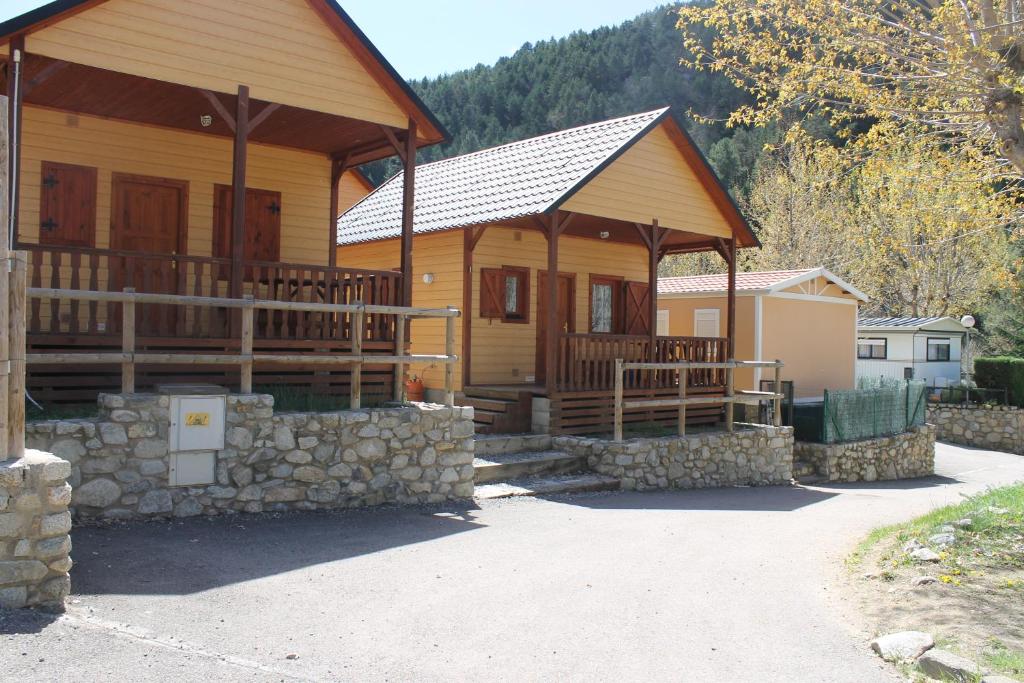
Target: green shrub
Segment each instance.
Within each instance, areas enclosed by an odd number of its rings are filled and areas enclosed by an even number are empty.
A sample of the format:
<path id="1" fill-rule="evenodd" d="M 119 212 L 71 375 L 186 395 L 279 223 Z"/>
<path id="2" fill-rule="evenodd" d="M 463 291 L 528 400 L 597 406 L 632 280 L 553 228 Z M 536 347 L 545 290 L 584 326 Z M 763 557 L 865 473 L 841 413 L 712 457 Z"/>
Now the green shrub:
<path id="1" fill-rule="evenodd" d="M 1024 408 L 1024 358 L 1001 356 L 999 357 L 985 357 L 977 358 L 974 363 L 974 378 L 979 387 L 993 389 L 1004 389 L 1008 391 L 1009 404 Z"/>

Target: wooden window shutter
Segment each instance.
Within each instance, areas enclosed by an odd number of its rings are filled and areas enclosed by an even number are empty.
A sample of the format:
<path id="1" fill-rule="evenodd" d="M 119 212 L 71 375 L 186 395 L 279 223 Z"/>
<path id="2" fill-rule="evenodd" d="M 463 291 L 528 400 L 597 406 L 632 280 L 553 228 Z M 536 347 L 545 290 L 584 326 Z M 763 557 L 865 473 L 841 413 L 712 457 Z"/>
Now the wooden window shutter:
<path id="1" fill-rule="evenodd" d="M 647 283 L 639 282 L 626 282 L 624 294 L 625 301 L 624 312 L 624 323 L 622 328 L 625 334 L 634 335 L 650 335 L 649 287 Z"/>
<path id="2" fill-rule="evenodd" d="M 97 188 L 97 168 L 42 161 L 39 244 L 85 247 L 95 247 Z"/>
<path id="3" fill-rule="evenodd" d="M 280 261 L 281 223 L 281 196 L 279 192 L 247 188 L 246 193 L 246 243 L 244 247 L 244 258 L 248 261 Z M 213 247 L 213 256 L 223 258 L 231 258 L 231 232 L 233 207 L 232 188 L 226 185 L 215 185 Z"/>
<path id="4" fill-rule="evenodd" d="M 505 300 L 503 270 L 499 268 L 482 268 L 480 272 L 481 283 L 480 298 L 480 317 L 485 318 L 504 318 Z"/>

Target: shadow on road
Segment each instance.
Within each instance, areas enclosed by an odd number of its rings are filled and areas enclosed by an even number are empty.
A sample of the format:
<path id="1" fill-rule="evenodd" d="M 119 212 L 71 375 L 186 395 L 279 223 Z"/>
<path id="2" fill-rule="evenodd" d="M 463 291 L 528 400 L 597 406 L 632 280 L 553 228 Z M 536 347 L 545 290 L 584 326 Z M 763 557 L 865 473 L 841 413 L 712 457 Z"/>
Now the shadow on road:
<path id="1" fill-rule="evenodd" d="M 58 619 L 60 615 L 29 609 L 0 609 L 0 635 L 27 634 L 41 633 L 48 626 Z M 7 652 L 11 657 L 20 653 Z"/>
<path id="2" fill-rule="evenodd" d="M 641 492 L 616 492 L 604 494 L 538 496 L 552 501 L 596 509 L 640 509 L 714 511 L 788 512 L 822 502 L 840 494 L 797 486 L 766 486 L 762 487 L 741 487 L 665 490 Z"/>
<path id="3" fill-rule="evenodd" d="M 330 562 L 366 555 L 396 547 L 430 541 L 484 527 L 474 520 L 475 504 L 396 508 L 384 507 L 317 513 L 291 513 L 279 515 L 239 515 L 158 522 L 144 522 L 104 527 L 80 527 L 72 530 L 74 567 L 71 574 L 73 594 L 183 595 Z"/>

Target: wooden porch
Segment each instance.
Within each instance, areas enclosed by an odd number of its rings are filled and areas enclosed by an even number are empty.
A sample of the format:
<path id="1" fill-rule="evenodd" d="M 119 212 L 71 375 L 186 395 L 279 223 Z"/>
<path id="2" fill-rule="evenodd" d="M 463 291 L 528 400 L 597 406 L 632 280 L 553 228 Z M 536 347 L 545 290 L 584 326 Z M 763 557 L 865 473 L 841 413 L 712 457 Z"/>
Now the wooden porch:
<path id="1" fill-rule="evenodd" d="M 483 433 L 530 432 L 532 425 L 532 399 L 536 397 L 549 399 L 549 426 L 552 434 L 591 434 L 609 431 L 614 414 L 613 396 L 616 359 L 632 362 L 648 362 L 652 355 L 649 335 L 563 334 L 559 336 L 557 362 L 553 373 L 554 387 L 536 384 L 512 385 L 472 385 L 464 388 L 465 401 L 476 408 L 478 428 Z M 701 362 L 719 363 L 727 360 L 728 340 L 723 338 L 674 337 L 658 336 L 654 341 L 653 357 L 657 363 Z M 666 370 L 655 372 L 628 372 L 624 379 L 625 396 L 629 399 L 669 398 L 677 395 L 680 378 L 680 370 Z M 687 371 L 687 389 L 690 395 L 726 395 L 726 374 L 724 369 L 692 369 Z M 623 421 L 627 424 L 675 424 L 678 413 L 674 407 L 660 408 L 626 409 Z M 688 425 L 712 424 L 721 420 L 723 405 L 709 404 L 689 409 L 686 419 Z"/>
<path id="2" fill-rule="evenodd" d="M 23 244 L 19 247 L 28 253 L 28 283 L 30 287 L 119 293 L 127 289 L 142 293 L 203 297 L 230 297 L 232 259 L 43 245 Z M 241 277 L 244 298 L 305 304 L 355 304 L 398 306 L 402 304 L 402 275 L 397 272 L 277 262 L 243 261 Z M 200 305 L 170 305 L 150 303 L 134 307 L 138 352 L 231 354 L 240 352 L 238 310 Z M 32 298 L 27 309 L 28 353 L 105 352 L 120 348 L 123 325 L 122 303 Z M 324 355 L 350 353 L 354 345 L 352 316 L 318 310 L 258 310 L 253 323 L 253 343 L 255 352 Z M 96 365 L 79 368 L 34 362 L 28 372 L 28 388 L 34 399 L 42 403 L 91 401 L 99 391 L 118 391 L 117 366 Z M 278 365 L 256 373 L 256 385 L 305 385 L 320 393 L 345 395 L 350 385 L 350 368 L 310 370 L 310 366 Z M 210 382 L 233 387 L 238 381 L 235 367 L 207 367 L 185 364 L 139 368 L 138 383 L 142 389 L 164 382 Z M 362 353 L 398 355 L 394 315 L 367 313 L 362 323 Z M 363 369 L 364 396 L 388 395 L 394 382 L 392 365 L 368 365 Z"/>

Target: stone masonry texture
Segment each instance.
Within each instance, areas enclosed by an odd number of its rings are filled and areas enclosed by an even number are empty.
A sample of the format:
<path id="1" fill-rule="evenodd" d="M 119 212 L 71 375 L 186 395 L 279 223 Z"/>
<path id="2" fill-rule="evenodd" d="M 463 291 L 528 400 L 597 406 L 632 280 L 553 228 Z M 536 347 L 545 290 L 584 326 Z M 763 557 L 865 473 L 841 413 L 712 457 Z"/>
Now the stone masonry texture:
<path id="1" fill-rule="evenodd" d="M 71 547 L 70 533 L 72 521 L 68 509 L 72 492 L 67 480 L 71 473 L 71 466 L 67 461 L 47 453 L 28 450 L 22 458 L 0 461 L 0 608 L 36 607 L 52 611 L 61 611 L 70 589 Z"/>
<path id="2" fill-rule="evenodd" d="M 1024 454 L 1024 409 L 1008 406 L 966 406 L 951 404 L 931 404 L 927 410 L 927 421 L 936 426 L 936 438 L 941 441 L 969 446 L 1020 454 Z"/>
<path id="3" fill-rule="evenodd" d="M 818 475 L 832 482 L 865 482 L 902 479 L 934 475 L 935 439 L 935 427 L 926 423 L 907 432 L 891 436 L 837 444 L 823 444 L 804 442 L 796 442 L 794 450 L 795 459 L 812 465 Z"/>
<path id="4" fill-rule="evenodd" d="M 788 485 L 792 477 L 793 447 L 792 427 L 739 427 L 733 432 L 697 433 L 681 437 L 637 438 L 621 442 L 581 437 L 554 437 L 553 446 L 570 454 L 586 456 L 591 469 L 601 474 L 619 478 L 623 490 L 718 487 L 740 485 Z"/>
<path id="5" fill-rule="evenodd" d="M 433 503 L 473 496 L 474 427 L 471 408 L 421 404 L 400 407 L 323 413 L 274 413 L 272 395 L 228 395 L 225 430 L 225 449 L 216 452 L 215 482 L 211 485 L 171 487 L 168 482 L 169 397 L 155 394 L 106 394 L 99 397 L 99 418 L 29 423 L 26 435 L 29 446 L 54 453 L 70 462 L 71 510 L 76 519 L 128 519 L 247 512 L 324 509 L 398 503 Z"/>

